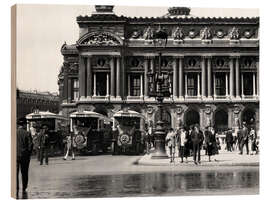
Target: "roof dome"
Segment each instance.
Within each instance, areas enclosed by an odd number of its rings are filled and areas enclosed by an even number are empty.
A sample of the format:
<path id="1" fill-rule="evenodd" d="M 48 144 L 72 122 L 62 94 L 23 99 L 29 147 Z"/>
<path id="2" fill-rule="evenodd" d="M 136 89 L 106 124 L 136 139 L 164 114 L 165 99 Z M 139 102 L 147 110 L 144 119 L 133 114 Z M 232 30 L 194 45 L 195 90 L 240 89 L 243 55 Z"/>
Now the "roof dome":
<path id="1" fill-rule="evenodd" d="M 186 7 L 170 7 L 168 10 L 170 16 L 186 15 L 189 15 L 190 13 L 190 8 Z"/>
<path id="2" fill-rule="evenodd" d="M 112 13 L 113 11 L 114 6 L 112 5 L 95 5 L 96 12 L 99 13 Z"/>

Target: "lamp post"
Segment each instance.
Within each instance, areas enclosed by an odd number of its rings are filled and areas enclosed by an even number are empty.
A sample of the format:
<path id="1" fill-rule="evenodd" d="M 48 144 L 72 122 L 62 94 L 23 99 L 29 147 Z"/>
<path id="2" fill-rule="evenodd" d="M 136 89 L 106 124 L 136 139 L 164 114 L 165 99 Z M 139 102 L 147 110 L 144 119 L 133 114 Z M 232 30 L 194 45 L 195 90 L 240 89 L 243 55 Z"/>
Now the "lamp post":
<path id="1" fill-rule="evenodd" d="M 161 54 L 162 48 L 166 48 L 167 41 L 167 37 L 168 37 L 167 33 L 159 28 L 159 30 L 153 34 L 154 43 L 155 47 L 158 47 L 159 55 L 159 57 L 158 72 L 152 70 L 150 71 L 152 72 L 147 74 L 149 79 L 149 96 L 151 97 L 155 97 L 157 101 L 158 105 L 157 104 L 159 114 L 158 115 L 156 126 L 156 129 L 154 134 L 155 138 L 155 150 L 151 157 L 153 159 L 164 159 L 168 158 L 165 148 L 165 139 L 166 135 L 164 127 L 164 123 L 162 118 L 163 110 L 163 101 L 165 97 L 170 97 L 171 95 L 171 90 L 170 92 L 171 85 L 171 81 L 170 77 L 172 72 L 168 72 L 167 75 L 162 73 L 161 68 L 161 62 L 162 52 Z"/>

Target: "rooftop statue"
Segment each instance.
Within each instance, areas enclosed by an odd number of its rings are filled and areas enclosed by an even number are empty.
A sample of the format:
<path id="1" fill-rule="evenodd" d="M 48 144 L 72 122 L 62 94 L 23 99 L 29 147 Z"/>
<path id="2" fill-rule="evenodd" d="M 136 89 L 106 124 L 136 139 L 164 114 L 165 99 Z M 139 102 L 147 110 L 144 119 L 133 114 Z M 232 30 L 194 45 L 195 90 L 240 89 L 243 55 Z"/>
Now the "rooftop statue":
<path id="1" fill-rule="evenodd" d="M 145 35 L 143 35 L 145 40 L 153 39 L 153 31 L 151 27 L 149 26 L 146 30 L 144 34 Z"/>
<path id="2" fill-rule="evenodd" d="M 202 40 L 207 40 L 212 38 L 212 34 L 210 28 L 206 27 L 202 29 L 200 33 L 200 36 Z"/>
<path id="3" fill-rule="evenodd" d="M 179 28 L 181 27 L 177 27 L 173 33 L 173 39 L 176 40 L 181 40 L 185 37 L 184 36 L 182 29 Z"/>
<path id="4" fill-rule="evenodd" d="M 238 40 L 240 38 L 239 29 L 235 27 L 234 26 L 229 34 L 230 39 L 234 40 Z"/>

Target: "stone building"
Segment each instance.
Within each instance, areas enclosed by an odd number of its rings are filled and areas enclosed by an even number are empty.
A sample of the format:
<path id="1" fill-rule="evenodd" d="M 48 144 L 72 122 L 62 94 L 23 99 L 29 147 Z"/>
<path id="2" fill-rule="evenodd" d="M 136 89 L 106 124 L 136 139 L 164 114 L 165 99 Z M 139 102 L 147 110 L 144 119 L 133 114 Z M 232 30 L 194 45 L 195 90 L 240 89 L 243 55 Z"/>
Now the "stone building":
<path id="1" fill-rule="evenodd" d="M 114 15 L 113 6 L 96 6 L 96 11 L 90 16 L 78 16 L 77 21 L 79 28 L 79 39 L 75 44 L 69 45 L 65 43 L 61 48 L 61 52 L 64 57 L 63 65 L 59 74 L 59 89 L 63 114 L 67 115 L 79 109 L 86 109 L 98 112 L 110 117 L 115 112 L 124 108 L 128 108 L 143 113 L 149 122 L 151 120 L 155 123 L 157 116 L 157 103 L 155 98 L 149 97 L 149 79 L 147 74 L 156 70 L 159 63 L 159 51 L 162 55 L 161 60 L 162 72 L 165 76 L 168 72 L 172 82 L 171 97 L 164 100 L 164 107 L 163 118 L 169 126 L 175 127 L 181 122 L 188 126 L 198 122 L 202 128 L 210 124 L 220 130 L 237 127 L 244 121 L 250 124 L 259 124 L 259 17 L 241 18 L 222 17 L 217 18 L 195 17 L 190 14 L 190 9 L 183 7 L 173 7 L 168 9 L 168 13 L 161 17 L 128 17 Z M 168 35 L 167 45 L 161 49 L 156 46 L 154 35 L 159 30 L 164 30 Z"/>
<path id="2" fill-rule="evenodd" d="M 17 109 L 16 107 L 17 113 L 17 118 L 24 118 L 27 114 L 32 113 L 33 113 L 33 111 L 37 109 L 41 111 L 49 111 L 53 113 L 58 113 L 60 105 L 59 100 L 59 96 L 48 92 L 27 91 L 25 91 L 17 89 L 17 96 L 16 101 Z"/>

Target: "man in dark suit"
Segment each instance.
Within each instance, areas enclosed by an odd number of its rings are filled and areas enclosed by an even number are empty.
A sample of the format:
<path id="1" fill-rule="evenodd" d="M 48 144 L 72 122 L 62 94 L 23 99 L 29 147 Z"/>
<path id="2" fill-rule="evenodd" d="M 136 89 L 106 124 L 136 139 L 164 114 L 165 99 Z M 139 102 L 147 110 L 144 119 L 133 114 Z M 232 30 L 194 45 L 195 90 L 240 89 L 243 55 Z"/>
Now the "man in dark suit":
<path id="1" fill-rule="evenodd" d="M 197 125 L 195 125 L 194 128 L 191 133 L 191 138 L 193 145 L 193 156 L 194 162 L 197 166 L 198 162 L 200 165 L 200 152 L 202 144 L 204 139 L 203 134 L 199 129 L 199 126 Z"/>
<path id="2" fill-rule="evenodd" d="M 45 162 L 47 166 L 48 164 L 48 159 L 49 143 L 49 138 L 48 129 L 47 125 L 43 125 L 42 128 L 42 130 L 39 138 L 39 142 L 40 158 L 40 165 L 43 165 L 43 160 L 45 157 Z"/>
<path id="3" fill-rule="evenodd" d="M 31 134 L 24 129 L 26 122 L 24 119 L 20 119 L 17 123 L 18 126 L 17 131 L 17 155 L 16 165 L 17 170 L 16 171 L 17 181 L 16 183 L 17 195 L 19 191 L 19 172 L 21 172 L 22 182 L 22 189 L 23 193 L 26 193 L 26 191 L 28 183 L 28 173 L 31 156 L 32 150 L 33 150 L 33 146 Z"/>
<path id="4" fill-rule="evenodd" d="M 208 126 L 205 131 L 204 134 L 207 154 L 209 158 L 209 162 L 211 162 L 211 156 L 215 155 L 216 147 L 216 141 L 215 132 L 214 134 L 211 126 Z"/>
<path id="5" fill-rule="evenodd" d="M 246 153 L 249 154 L 249 145 L 248 147 L 249 139 L 249 134 L 248 129 L 245 122 L 243 123 L 243 127 L 241 131 L 241 136 L 240 147 L 241 145 L 240 150 L 240 154 L 243 154 L 243 149 L 245 145 L 246 147 Z"/>
<path id="6" fill-rule="evenodd" d="M 232 151 L 233 137 L 231 129 L 229 129 L 226 133 L 226 139 L 225 137 L 226 143 L 227 152 L 228 151 L 232 152 L 230 151 Z"/>

